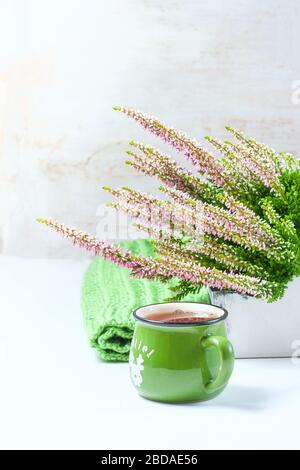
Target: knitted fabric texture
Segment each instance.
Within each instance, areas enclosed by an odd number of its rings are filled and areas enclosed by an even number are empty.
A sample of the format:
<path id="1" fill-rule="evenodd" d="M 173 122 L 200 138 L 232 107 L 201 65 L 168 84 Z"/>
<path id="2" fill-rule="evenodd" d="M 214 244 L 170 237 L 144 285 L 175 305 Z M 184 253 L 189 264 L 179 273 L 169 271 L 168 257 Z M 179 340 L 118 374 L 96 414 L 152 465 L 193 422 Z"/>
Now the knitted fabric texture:
<path id="1" fill-rule="evenodd" d="M 84 276 L 81 295 L 81 302 L 85 326 L 87 331 L 91 346 L 95 349 L 102 360 L 109 361 L 128 361 L 131 340 L 133 335 L 134 321 L 132 314 L 133 310 L 140 306 L 149 304 L 162 302 L 171 295 L 169 288 L 174 283 L 170 282 L 166 284 L 157 281 L 142 279 L 137 279 L 131 276 L 130 271 L 126 268 L 121 268 L 109 261 L 104 260 L 100 257 L 96 257 L 91 263 Z M 133 253 L 151 257 L 156 255 L 152 244 L 149 240 L 140 239 L 121 243 L 122 247 L 129 250 Z M 189 295 L 185 300 L 198 301 L 210 304 L 210 297 L 207 289 L 203 287 L 198 295 Z"/>

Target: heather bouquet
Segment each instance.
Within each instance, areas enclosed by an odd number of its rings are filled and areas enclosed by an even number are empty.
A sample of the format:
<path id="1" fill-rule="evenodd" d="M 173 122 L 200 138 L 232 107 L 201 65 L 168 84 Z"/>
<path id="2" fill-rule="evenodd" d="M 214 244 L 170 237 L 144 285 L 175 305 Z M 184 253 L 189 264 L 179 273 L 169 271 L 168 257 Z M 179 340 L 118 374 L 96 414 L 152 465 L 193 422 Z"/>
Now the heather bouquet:
<path id="1" fill-rule="evenodd" d="M 76 244 L 121 266 L 130 268 L 134 276 L 165 281 L 177 279 L 171 297 L 178 300 L 190 293 L 196 293 L 204 284 L 214 290 L 235 292 L 273 302 L 282 297 L 289 281 L 300 274 L 300 162 L 289 153 L 279 152 L 229 127 L 225 128 L 229 131 L 230 140 L 221 142 L 211 137 L 205 138 L 217 152 L 217 156 L 202 147 L 198 142 L 155 118 L 129 108 L 115 107 L 120 111 L 131 118 L 182 154 L 193 164 L 195 171 L 189 171 L 170 156 L 151 146 L 131 141 L 130 159 L 126 162 L 138 171 L 162 180 L 161 198 L 127 187 L 114 189 L 105 187 L 115 198 L 112 206 L 129 214 L 138 229 L 147 233 L 155 245 L 157 256 L 153 258 L 135 256 L 117 246 L 66 226 L 50 219 L 38 219 Z"/>

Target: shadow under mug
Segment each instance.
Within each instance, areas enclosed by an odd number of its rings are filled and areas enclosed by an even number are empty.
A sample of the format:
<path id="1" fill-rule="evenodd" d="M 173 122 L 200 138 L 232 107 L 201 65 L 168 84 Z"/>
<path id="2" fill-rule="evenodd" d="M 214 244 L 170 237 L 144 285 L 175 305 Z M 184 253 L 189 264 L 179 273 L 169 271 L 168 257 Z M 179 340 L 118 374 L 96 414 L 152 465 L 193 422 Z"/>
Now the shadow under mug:
<path id="1" fill-rule="evenodd" d="M 139 394 L 148 399 L 164 402 L 184 402 L 209 400 L 220 394 L 226 386 L 232 373 L 234 362 L 234 354 L 232 346 L 227 337 L 225 320 L 227 316 L 227 310 L 216 306 L 194 302 L 166 302 L 168 303 L 152 304 L 138 308 L 133 313 L 135 320 L 135 328 L 131 346 L 129 363 L 131 379 Z M 173 312 L 178 309 L 198 315 L 213 314 L 214 318 L 199 322 L 187 323 L 171 323 L 159 321 L 158 313 L 163 315 Z M 155 320 L 148 319 L 151 314 L 155 314 Z"/>

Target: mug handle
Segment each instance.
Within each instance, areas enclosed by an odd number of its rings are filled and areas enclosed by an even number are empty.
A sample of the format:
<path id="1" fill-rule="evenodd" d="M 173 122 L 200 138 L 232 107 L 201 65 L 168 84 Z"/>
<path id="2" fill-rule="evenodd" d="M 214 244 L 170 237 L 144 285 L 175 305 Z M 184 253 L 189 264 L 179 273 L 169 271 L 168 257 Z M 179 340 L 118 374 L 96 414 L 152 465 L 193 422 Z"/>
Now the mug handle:
<path id="1" fill-rule="evenodd" d="M 216 377 L 205 384 L 205 389 L 208 393 L 212 393 L 217 391 L 226 385 L 231 375 L 233 370 L 234 360 L 234 353 L 232 345 L 228 339 L 222 336 L 211 335 L 203 338 L 201 343 L 204 348 L 205 349 L 209 347 L 214 347 L 218 350 L 220 359 L 218 373 Z"/>

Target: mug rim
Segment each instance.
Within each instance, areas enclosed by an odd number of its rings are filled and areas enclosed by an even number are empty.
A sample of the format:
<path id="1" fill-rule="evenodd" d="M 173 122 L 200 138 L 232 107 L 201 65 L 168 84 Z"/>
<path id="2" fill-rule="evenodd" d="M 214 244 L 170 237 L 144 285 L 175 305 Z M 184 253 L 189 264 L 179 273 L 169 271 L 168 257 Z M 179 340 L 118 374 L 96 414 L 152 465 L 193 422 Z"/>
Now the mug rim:
<path id="1" fill-rule="evenodd" d="M 201 302 L 189 301 L 176 301 L 172 302 L 163 302 L 148 304 L 141 306 L 137 308 L 133 311 L 133 315 L 136 320 L 149 324 L 159 326 L 173 327 L 177 328 L 181 327 L 202 326 L 214 324 L 225 320 L 228 316 L 228 312 L 225 308 L 218 306 L 214 304 L 209 304 Z M 213 319 L 204 321 L 180 323 L 166 322 L 157 320 L 153 320 L 141 317 L 137 313 L 140 309 L 148 307 L 161 305 L 172 304 L 192 304 L 209 306 L 214 307 L 223 311 L 223 313 L 220 317 Z"/>

